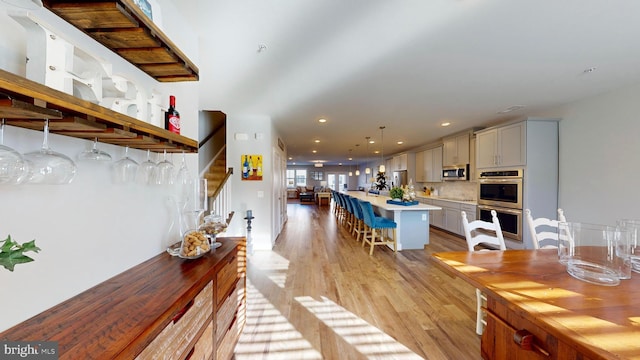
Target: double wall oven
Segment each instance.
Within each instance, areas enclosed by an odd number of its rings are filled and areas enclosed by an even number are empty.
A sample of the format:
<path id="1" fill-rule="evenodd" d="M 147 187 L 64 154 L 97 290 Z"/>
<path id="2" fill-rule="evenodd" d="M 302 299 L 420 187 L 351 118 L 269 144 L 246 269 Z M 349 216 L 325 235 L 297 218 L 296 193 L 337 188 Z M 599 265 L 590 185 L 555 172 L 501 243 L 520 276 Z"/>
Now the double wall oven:
<path id="1" fill-rule="evenodd" d="M 491 222 L 491 210 L 495 210 L 501 226 L 503 234 L 506 238 L 517 241 L 522 242 L 523 192 L 523 169 L 507 169 L 501 170 L 482 171 L 479 175 L 478 187 L 478 218 L 485 221 Z"/>

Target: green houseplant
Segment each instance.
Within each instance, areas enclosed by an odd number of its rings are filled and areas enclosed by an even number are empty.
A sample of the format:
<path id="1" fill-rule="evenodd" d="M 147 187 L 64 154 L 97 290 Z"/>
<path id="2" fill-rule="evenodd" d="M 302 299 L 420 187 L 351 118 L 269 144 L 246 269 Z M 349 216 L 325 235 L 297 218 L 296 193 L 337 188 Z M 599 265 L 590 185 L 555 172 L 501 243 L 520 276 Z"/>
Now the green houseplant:
<path id="1" fill-rule="evenodd" d="M 9 234 L 5 240 L 0 241 L 0 265 L 6 269 L 13 272 L 15 265 L 34 261 L 34 259 L 23 254 L 26 252 L 32 251 L 37 253 L 41 250 L 35 244 L 35 239 L 26 243 L 20 244 L 12 240 Z"/>
<path id="2" fill-rule="evenodd" d="M 390 191 L 390 197 L 393 199 L 403 200 L 404 192 L 402 188 L 395 186 L 397 187 L 393 187 Z"/>

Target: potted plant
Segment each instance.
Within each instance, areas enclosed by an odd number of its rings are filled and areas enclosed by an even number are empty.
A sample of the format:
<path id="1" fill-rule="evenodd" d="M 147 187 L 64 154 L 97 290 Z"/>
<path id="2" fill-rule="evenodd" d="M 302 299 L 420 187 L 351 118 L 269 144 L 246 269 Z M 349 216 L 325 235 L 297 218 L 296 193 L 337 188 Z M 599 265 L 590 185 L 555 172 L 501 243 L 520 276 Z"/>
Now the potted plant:
<path id="1" fill-rule="evenodd" d="M 29 251 L 37 252 L 41 249 L 35 245 L 35 240 L 20 244 L 12 240 L 10 235 L 4 240 L 0 241 L 0 266 L 2 266 L 6 269 L 13 272 L 15 265 L 35 261 L 30 257 L 23 254 Z"/>
<path id="2" fill-rule="evenodd" d="M 387 184 L 386 183 L 386 177 L 384 172 L 378 172 L 376 176 L 376 181 L 374 185 L 375 186 L 377 190 L 384 190 L 388 188 Z"/>
<path id="3" fill-rule="evenodd" d="M 402 201 L 404 196 L 404 192 L 402 188 L 395 186 L 390 191 L 390 196 L 393 200 Z"/>

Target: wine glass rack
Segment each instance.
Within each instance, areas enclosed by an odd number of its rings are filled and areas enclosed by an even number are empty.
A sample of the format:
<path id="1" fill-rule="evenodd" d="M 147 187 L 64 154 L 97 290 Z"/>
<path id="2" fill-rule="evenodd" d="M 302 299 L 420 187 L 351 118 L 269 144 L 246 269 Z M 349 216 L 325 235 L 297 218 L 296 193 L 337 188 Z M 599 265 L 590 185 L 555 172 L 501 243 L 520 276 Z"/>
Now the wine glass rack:
<path id="1" fill-rule="evenodd" d="M 199 150 L 197 141 L 168 131 L 164 129 L 57 90 L 0 69 L 0 118 L 5 118 L 8 125 L 43 131 L 44 127 L 44 119 L 49 119 L 49 132 L 78 138 L 91 139 L 97 138 L 100 142 L 157 152 L 190 152 L 195 153 Z"/>

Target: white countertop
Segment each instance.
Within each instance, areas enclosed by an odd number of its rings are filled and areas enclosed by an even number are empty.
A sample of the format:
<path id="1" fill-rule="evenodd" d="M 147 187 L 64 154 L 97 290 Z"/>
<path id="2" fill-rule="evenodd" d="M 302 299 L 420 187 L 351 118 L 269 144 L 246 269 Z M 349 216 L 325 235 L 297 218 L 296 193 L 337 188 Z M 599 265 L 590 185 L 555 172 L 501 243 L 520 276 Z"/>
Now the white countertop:
<path id="1" fill-rule="evenodd" d="M 386 203 L 386 201 L 392 199 L 388 196 L 376 195 L 371 195 L 366 192 L 358 191 L 345 191 L 346 194 L 357 198 L 364 201 L 369 201 L 373 205 L 385 210 L 392 211 L 423 211 L 442 210 L 441 207 L 421 203 L 414 205 L 407 206 L 390 204 Z"/>
<path id="2" fill-rule="evenodd" d="M 477 200 L 460 200 L 437 196 L 429 196 L 422 194 L 424 193 L 420 193 L 416 195 L 416 198 L 427 199 L 431 199 L 436 200 L 453 202 L 472 205 L 477 205 Z"/>

